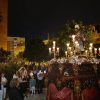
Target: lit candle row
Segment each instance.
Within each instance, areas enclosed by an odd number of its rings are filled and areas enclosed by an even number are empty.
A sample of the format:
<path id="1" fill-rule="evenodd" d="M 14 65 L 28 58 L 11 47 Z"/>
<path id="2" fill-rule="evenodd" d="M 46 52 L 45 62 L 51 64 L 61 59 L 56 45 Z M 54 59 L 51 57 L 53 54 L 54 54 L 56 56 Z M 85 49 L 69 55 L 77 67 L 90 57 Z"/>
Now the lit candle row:
<path id="1" fill-rule="evenodd" d="M 94 48 L 94 53 L 97 54 L 97 50 L 99 55 L 100 53 L 100 47 L 98 48 Z"/>
<path id="2" fill-rule="evenodd" d="M 92 52 L 93 48 L 92 47 L 89 47 L 89 51 L 88 50 L 85 50 L 85 55 L 88 56 L 88 54 L 90 54 L 90 56 L 93 56 L 93 51 Z M 98 53 L 98 54 L 100 54 L 100 48 L 97 49 L 97 48 L 94 48 L 94 53 L 96 57 L 96 54 Z M 97 52 L 97 51 L 99 51 Z"/>
<path id="3" fill-rule="evenodd" d="M 73 56 L 73 52 L 71 50 L 68 54 L 68 51 L 65 51 L 65 55 L 66 57 L 71 56 Z"/>
<path id="4" fill-rule="evenodd" d="M 51 53 L 49 54 L 54 53 L 55 56 L 56 53 L 59 54 L 59 48 L 57 47 L 56 49 L 56 41 L 53 41 L 53 45 L 52 48 L 49 48 L 49 53 Z"/>
<path id="5" fill-rule="evenodd" d="M 49 48 L 49 53 L 52 53 L 52 51 L 55 52 L 59 53 L 59 48 L 57 47 L 58 48 L 53 47 L 53 49 L 51 48 Z"/>

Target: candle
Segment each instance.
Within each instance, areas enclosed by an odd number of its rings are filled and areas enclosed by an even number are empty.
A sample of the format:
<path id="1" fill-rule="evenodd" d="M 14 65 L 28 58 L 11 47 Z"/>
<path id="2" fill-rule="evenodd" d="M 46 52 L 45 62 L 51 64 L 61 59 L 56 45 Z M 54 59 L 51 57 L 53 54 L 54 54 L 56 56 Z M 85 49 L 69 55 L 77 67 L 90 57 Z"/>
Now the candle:
<path id="1" fill-rule="evenodd" d="M 97 48 L 94 48 L 94 53 L 97 54 Z"/>
<path id="2" fill-rule="evenodd" d="M 57 46 L 57 53 L 59 53 L 59 48 Z"/>
<path id="3" fill-rule="evenodd" d="M 67 51 L 65 51 L 65 54 L 67 58 Z"/>
<path id="4" fill-rule="evenodd" d="M 89 47 L 89 51 L 92 52 L 92 47 Z"/>
<path id="5" fill-rule="evenodd" d="M 49 52 L 51 55 L 51 48 L 49 48 Z"/>
<path id="6" fill-rule="evenodd" d="M 87 57 L 87 50 L 85 50 L 85 53 Z"/>
<path id="7" fill-rule="evenodd" d="M 53 46 L 53 50 L 55 53 L 55 46 Z"/>
<path id="8" fill-rule="evenodd" d="M 75 35 L 72 35 L 72 39 L 74 43 L 75 40 Z"/>
<path id="9" fill-rule="evenodd" d="M 69 43 L 65 44 L 67 45 L 68 48 L 70 44 Z"/>
<path id="10" fill-rule="evenodd" d="M 89 47 L 90 56 L 92 56 L 92 47 Z"/>
<path id="11" fill-rule="evenodd" d="M 56 43 L 57 42 L 53 41 L 53 47 L 55 47 Z"/>
<path id="12" fill-rule="evenodd" d="M 55 59 L 57 54 L 58 56 L 59 54 L 59 49 L 60 48 L 56 47 L 56 41 L 53 41 L 53 45 L 52 48 L 49 48 L 49 52 L 50 56 L 52 53 L 54 56 Z"/>
<path id="13" fill-rule="evenodd" d="M 99 55 L 100 53 L 100 46 L 99 48 Z"/>
<path id="14" fill-rule="evenodd" d="M 90 47 L 93 47 L 93 43 L 90 43 Z"/>

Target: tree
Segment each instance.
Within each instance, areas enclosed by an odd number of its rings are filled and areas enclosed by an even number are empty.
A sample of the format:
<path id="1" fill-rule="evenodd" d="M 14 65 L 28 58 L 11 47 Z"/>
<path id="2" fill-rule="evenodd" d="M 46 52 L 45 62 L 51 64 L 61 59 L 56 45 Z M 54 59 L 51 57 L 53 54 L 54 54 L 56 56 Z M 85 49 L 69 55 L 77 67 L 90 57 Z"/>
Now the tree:
<path id="1" fill-rule="evenodd" d="M 58 44 L 60 48 L 60 52 L 61 54 L 60 55 L 62 56 L 66 53 L 64 53 L 66 50 L 66 43 L 71 42 L 72 38 L 71 40 L 71 35 L 76 33 L 75 32 L 74 26 L 77 24 L 81 27 L 80 28 L 81 31 L 84 35 L 86 39 L 86 45 L 90 43 L 91 42 L 93 42 L 92 34 L 93 32 L 93 26 L 91 25 L 84 25 L 82 21 L 77 21 L 77 22 L 73 20 L 71 21 L 67 21 L 67 22 L 64 26 L 62 30 L 59 32 L 58 33 L 58 38 L 57 36 L 58 40 Z"/>
<path id="2" fill-rule="evenodd" d="M 0 60 L 1 62 L 6 60 L 9 56 L 11 53 L 10 52 L 5 50 L 2 48 L 0 48 Z"/>
<path id="3" fill-rule="evenodd" d="M 45 60 L 43 61 L 48 60 L 48 56 L 49 58 L 48 53 L 48 49 L 46 45 L 44 45 L 43 40 L 39 38 L 34 38 L 32 39 L 31 39 L 27 42 L 26 47 L 24 54 L 25 59 L 26 58 L 30 61 L 42 61 Z"/>

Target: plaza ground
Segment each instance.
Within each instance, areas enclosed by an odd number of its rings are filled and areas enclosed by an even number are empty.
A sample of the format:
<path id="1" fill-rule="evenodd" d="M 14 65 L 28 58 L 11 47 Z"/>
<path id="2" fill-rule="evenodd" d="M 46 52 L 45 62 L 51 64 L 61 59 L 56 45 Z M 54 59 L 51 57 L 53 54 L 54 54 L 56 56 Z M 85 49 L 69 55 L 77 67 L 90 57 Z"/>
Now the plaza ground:
<path id="1" fill-rule="evenodd" d="M 46 91 L 48 90 L 44 89 L 43 88 L 43 93 L 39 94 L 37 93 L 33 95 L 29 94 L 28 95 L 28 96 L 23 99 L 26 100 L 46 100 Z M 8 98 L 7 100 L 9 100 Z"/>

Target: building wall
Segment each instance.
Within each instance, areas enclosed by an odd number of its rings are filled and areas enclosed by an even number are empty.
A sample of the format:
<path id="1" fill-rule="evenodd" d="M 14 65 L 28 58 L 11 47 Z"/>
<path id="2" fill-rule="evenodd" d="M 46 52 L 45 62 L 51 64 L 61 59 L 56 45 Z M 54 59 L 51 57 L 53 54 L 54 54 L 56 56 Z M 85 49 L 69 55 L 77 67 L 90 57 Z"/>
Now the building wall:
<path id="1" fill-rule="evenodd" d="M 0 0 L 0 48 L 2 48 L 6 50 L 7 50 L 7 26 L 8 22 L 7 24 L 8 16 L 8 0 Z"/>
<path id="2" fill-rule="evenodd" d="M 25 38 L 19 37 L 8 37 L 7 46 L 7 50 L 9 51 L 15 56 L 19 54 L 19 52 L 23 52 L 25 48 Z"/>

